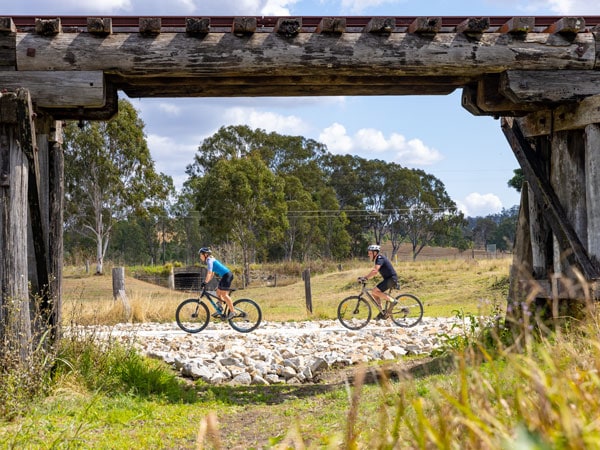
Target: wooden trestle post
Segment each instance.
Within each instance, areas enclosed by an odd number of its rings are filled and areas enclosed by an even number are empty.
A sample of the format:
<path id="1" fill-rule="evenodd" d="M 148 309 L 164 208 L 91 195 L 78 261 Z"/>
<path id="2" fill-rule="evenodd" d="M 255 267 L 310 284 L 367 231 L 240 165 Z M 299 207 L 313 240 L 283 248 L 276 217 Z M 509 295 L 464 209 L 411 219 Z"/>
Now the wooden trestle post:
<path id="1" fill-rule="evenodd" d="M 62 216 L 63 180 L 62 151 L 56 125 L 50 118 L 37 118 L 33 112 L 29 92 L 24 89 L 0 93 L 0 284 L 1 288 L 0 307 L 0 357 L 17 356 L 23 365 L 30 361 L 33 350 L 43 338 L 44 345 L 51 345 L 58 336 L 58 327 L 60 320 L 60 288 L 62 269 Z M 41 125 L 36 130 L 35 121 Z"/>
<path id="2" fill-rule="evenodd" d="M 522 325 L 526 314 L 533 314 L 545 321 L 549 319 L 556 321 L 559 317 L 580 315 L 585 306 L 600 298 L 598 284 L 600 273 L 600 186 L 598 181 L 600 166 L 600 126 L 596 123 L 584 123 L 599 120 L 594 114 L 587 114 L 591 104 L 600 105 L 600 97 L 590 97 L 576 106 L 570 106 L 568 120 L 563 107 L 519 119 L 503 117 L 502 129 L 522 169 L 525 181 L 522 192 L 519 221 L 517 228 L 508 304 L 509 320 Z M 539 127 L 540 123 L 553 124 L 553 128 Z"/>

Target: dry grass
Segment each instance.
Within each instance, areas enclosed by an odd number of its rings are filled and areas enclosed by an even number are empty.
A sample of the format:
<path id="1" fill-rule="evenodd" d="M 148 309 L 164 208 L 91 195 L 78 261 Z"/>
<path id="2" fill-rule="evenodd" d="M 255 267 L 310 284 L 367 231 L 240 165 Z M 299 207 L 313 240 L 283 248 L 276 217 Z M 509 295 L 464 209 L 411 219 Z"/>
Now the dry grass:
<path id="1" fill-rule="evenodd" d="M 489 314 L 496 305 L 504 306 L 506 295 L 501 286 L 507 286 L 510 258 L 482 260 L 443 260 L 416 262 L 397 262 L 395 266 L 400 276 L 403 292 L 411 292 L 420 297 L 424 303 L 426 316 L 452 316 L 457 309 L 474 314 Z M 367 260 L 363 263 L 349 263 L 343 270 L 311 277 L 312 314 L 307 311 L 304 280 L 298 279 L 284 286 L 272 287 L 258 284 L 234 293 L 233 298 L 251 298 L 261 304 L 265 321 L 287 321 L 321 319 L 335 319 L 338 304 L 343 298 L 358 293 L 359 289 L 356 278 L 367 273 L 371 265 Z M 65 271 L 63 286 L 63 318 L 66 323 L 75 322 L 81 324 L 114 324 L 124 320 L 123 306 L 120 300 L 114 300 L 112 296 L 112 279 L 110 275 L 99 276 L 83 274 L 71 267 Z M 187 292 L 174 291 L 127 276 L 125 284 L 132 311 L 132 322 L 165 322 L 174 321 L 174 311 L 181 301 L 194 295 Z"/>

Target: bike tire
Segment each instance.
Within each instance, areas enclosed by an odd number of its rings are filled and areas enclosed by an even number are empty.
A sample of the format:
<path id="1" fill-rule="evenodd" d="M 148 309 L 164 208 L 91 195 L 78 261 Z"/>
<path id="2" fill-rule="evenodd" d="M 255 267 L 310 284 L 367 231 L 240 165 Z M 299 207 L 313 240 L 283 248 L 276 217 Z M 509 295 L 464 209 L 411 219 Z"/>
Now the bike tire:
<path id="1" fill-rule="evenodd" d="M 371 306 L 365 299 L 359 296 L 352 296 L 342 300 L 338 305 L 337 314 L 338 319 L 343 326 L 352 330 L 357 330 L 366 326 L 369 322 L 371 318 Z"/>
<path id="2" fill-rule="evenodd" d="M 409 328 L 417 325 L 422 320 L 423 314 L 423 306 L 421 301 L 415 296 L 411 294 L 401 294 L 396 297 L 396 301 L 389 313 L 390 317 L 395 324 L 400 327 Z"/>
<path id="3" fill-rule="evenodd" d="M 203 330 L 208 325 L 210 318 L 208 306 L 198 299 L 194 298 L 184 300 L 177 308 L 175 314 L 177 325 L 184 331 L 190 333 L 197 333 Z"/>
<path id="4" fill-rule="evenodd" d="M 260 306 L 254 301 L 250 299 L 239 299 L 233 302 L 235 315 L 236 316 L 228 320 L 231 327 L 238 332 L 246 333 L 255 330 L 260 325 L 262 318 L 262 312 Z"/>

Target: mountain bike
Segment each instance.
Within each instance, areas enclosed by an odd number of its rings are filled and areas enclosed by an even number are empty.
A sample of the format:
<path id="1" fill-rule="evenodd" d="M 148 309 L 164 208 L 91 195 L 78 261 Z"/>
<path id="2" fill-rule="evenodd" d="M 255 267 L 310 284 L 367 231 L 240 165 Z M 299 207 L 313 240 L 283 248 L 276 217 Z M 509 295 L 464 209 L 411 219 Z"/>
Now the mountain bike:
<path id="1" fill-rule="evenodd" d="M 363 285 L 360 294 L 356 296 L 351 296 L 342 300 L 338 306 L 337 316 L 341 324 L 345 327 L 352 330 L 357 330 L 366 326 L 371 319 L 372 313 L 371 302 L 379 313 L 378 318 L 391 319 L 396 326 L 405 327 L 412 327 L 418 324 L 421 320 L 423 316 L 423 306 L 421 301 L 414 295 L 407 293 L 402 293 L 394 298 L 389 296 L 393 301 L 388 300 L 383 307 L 379 306 L 369 291 L 366 287 L 366 279 L 358 281 Z"/>
<path id="2" fill-rule="evenodd" d="M 197 298 L 190 298 L 185 300 L 177 307 L 175 315 L 178 326 L 184 331 L 190 333 L 197 333 L 205 329 L 211 318 L 220 319 L 228 322 L 231 327 L 235 330 L 244 333 L 255 330 L 261 322 L 262 318 L 262 312 L 260 306 L 253 300 L 244 298 L 233 301 L 235 315 L 231 318 L 227 318 L 229 312 L 225 303 L 219 299 L 215 292 L 207 290 L 205 285 Z M 211 316 L 207 302 L 214 308 L 215 311 Z M 230 293 L 236 290 L 231 288 Z M 206 298 L 206 302 L 202 300 Z"/>

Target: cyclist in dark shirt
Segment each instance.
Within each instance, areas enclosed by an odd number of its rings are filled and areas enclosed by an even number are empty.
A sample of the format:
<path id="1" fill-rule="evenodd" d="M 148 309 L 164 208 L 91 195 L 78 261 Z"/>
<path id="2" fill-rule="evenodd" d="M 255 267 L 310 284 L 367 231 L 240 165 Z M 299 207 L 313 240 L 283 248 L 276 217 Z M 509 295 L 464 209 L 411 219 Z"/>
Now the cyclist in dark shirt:
<path id="1" fill-rule="evenodd" d="M 390 289 L 396 286 L 398 282 L 397 274 L 390 261 L 384 256 L 379 253 L 381 249 L 379 245 L 369 245 L 368 250 L 369 257 L 375 264 L 373 268 L 366 277 L 359 277 L 359 281 L 368 280 L 366 279 L 372 278 L 379 274 L 383 277 L 383 280 L 374 287 L 371 292 L 373 297 L 381 308 L 384 300 L 394 301 L 394 299 L 385 294 L 385 291 Z M 383 318 L 382 314 L 380 314 L 375 318 L 378 319 Z"/>
<path id="2" fill-rule="evenodd" d="M 220 279 L 216 292 L 217 296 L 226 303 L 229 312 L 227 316 L 228 319 L 235 317 L 233 302 L 229 296 L 229 292 L 233 278 L 232 272 L 222 263 L 211 255 L 212 251 L 208 247 L 203 247 L 198 251 L 201 261 L 207 263 L 207 274 L 205 279 L 202 284 L 202 288 L 213 278 L 214 274 L 218 275 Z"/>

